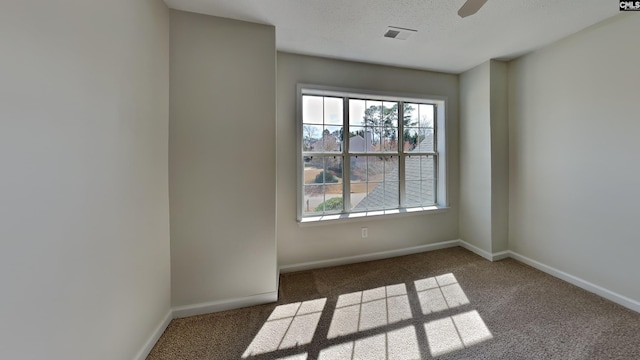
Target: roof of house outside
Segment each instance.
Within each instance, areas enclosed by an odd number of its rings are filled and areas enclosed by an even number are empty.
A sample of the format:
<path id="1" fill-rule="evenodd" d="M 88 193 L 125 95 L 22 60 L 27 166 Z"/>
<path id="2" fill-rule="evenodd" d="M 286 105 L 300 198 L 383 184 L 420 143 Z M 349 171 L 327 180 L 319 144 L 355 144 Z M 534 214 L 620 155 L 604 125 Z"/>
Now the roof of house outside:
<path id="1" fill-rule="evenodd" d="M 421 206 L 435 201 L 435 180 L 433 168 L 434 166 L 434 158 L 430 156 L 426 158 L 423 156 L 413 156 L 409 155 L 405 161 L 405 165 L 406 179 L 422 179 L 422 181 L 406 181 L 405 192 L 407 205 Z M 394 205 L 399 204 L 399 176 L 397 167 L 389 172 L 384 181 L 377 186 L 365 197 L 357 204 L 353 207 L 353 211 L 358 211 L 377 210 L 390 207 L 385 205 Z M 434 139 L 433 132 L 428 132 L 425 138 L 419 143 L 417 147 L 408 152 L 413 153 L 429 152 L 434 150 Z"/>
<path id="2" fill-rule="evenodd" d="M 356 135 L 349 138 L 349 148 L 350 152 L 370 152 L 374 150 L 371 139 L 366 139 L 362 136 Z"/>

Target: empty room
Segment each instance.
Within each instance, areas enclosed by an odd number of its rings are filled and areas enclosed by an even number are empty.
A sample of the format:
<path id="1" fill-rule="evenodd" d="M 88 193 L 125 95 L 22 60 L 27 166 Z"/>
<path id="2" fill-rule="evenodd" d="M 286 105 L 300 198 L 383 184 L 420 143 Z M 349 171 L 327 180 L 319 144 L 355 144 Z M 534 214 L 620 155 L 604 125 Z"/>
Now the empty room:
<path id="1" fill-rule="evenodd" d="M 640 227 L 640 140 L 640 45 L 640 2 L 603 0 L 108 0 L 4 0 L 0 12 L 0 346 L 0 359 L 182 360 L 186 359 L 313 360 L 350 359 L 640 359 Z"/>

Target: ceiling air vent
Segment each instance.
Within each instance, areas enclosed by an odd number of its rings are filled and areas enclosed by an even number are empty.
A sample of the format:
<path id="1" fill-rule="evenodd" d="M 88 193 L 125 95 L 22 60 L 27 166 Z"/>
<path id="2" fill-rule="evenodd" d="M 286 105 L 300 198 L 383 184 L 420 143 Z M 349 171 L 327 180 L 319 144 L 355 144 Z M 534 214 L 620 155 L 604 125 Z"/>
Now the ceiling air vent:
<path id="1" fill-rule="evenodd" d="M 417 32 L 417 30 L 397 27 L 392 26 L 388 26 L 387 30 L 384 35 L 384 37 L 396 39 L 400 40 L 404 40 L 408 39 L 411 35 Z"/>

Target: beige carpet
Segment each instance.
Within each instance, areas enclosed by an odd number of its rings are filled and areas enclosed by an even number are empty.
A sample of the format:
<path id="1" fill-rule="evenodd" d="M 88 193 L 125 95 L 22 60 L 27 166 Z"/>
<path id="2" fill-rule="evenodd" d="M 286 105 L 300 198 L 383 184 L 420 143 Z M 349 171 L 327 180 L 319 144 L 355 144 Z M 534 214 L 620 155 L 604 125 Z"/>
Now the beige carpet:
<path id="1" fill-rule="evenodd" d="M 175 320 L 169 326 L 147 359 L 284 359 L 288 360 L 379 359 L 623 359 L 640 359 L 640 314 L 632 311 L 511 259 L 491 263 L 460 247 L 390 259 L 281 275 L 279 303 Z"/>

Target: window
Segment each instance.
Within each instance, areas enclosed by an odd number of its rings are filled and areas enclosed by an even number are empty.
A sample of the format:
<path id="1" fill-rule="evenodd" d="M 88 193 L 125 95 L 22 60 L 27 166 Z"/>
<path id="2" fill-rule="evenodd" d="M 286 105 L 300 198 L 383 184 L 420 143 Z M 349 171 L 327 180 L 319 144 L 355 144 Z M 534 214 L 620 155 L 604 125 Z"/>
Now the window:
<path id="1" fill-rule="evenodd" d="M 444 205 L 444 104 L 444 99 L 414 96 L 397 96 L 331 89 L 299 85 L 298 137 L 300 170 L 298 218 L 348 217 L 355 214 L 362 216 L 414 210 L 418 211 Z"/>

